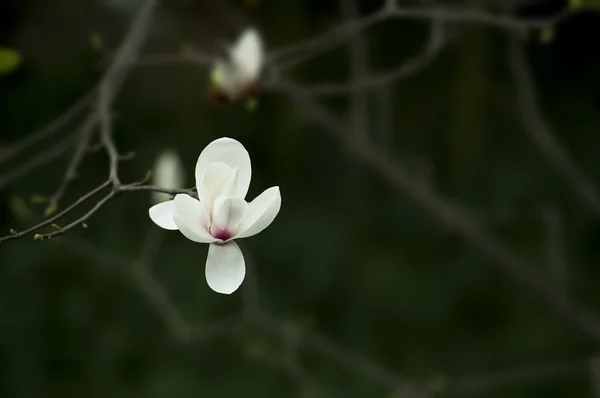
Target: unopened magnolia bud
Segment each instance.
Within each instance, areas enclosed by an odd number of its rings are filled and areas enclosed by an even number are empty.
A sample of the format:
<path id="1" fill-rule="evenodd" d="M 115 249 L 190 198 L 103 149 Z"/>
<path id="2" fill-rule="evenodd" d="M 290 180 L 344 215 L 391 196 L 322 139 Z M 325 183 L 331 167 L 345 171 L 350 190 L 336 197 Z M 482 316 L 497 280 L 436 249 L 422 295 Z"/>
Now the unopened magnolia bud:
<path id="1" fill-rule="evenodd" d="M 154 172 L 152 173 L 153 185 L 163 188 L 170 189 L 181 189 L 183 186 L 185 177 L 182 164 L 176 152 L 169 149 L 162 152 L 157 159 L 155 163 Z M 169 194 L 157 192 L 152 192 L 152 199 L 154 203 L 159 203 L 172 198 Z"/>
<path id="2" fill-rule="evenodd" d="M 209 92 L 211 99 L 222 105 L 226 105 L 232 102 L 240 99 L 245 100 L 249 98 L 248 92 L 252 90 L 257 89 L 261 73 L 264 66 L 265 51 L 262 37 L 256 29 L 249 28 L 241 32 L 236 42 L 231 44 L 227 50 L 227 57 L 217 59 L 210 72 L 210 76 L 211 88 Z"/>

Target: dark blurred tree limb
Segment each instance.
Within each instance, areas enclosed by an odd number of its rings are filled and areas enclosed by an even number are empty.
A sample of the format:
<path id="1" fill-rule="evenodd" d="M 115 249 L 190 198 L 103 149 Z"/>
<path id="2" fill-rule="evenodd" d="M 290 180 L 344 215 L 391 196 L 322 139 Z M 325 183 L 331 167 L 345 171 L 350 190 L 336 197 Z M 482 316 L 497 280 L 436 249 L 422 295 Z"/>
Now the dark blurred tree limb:
<path id="1" fill-rule="evenodd" d="M 152 228 L 146 237 L 135 259 L 131 259 L 98 246 L 86 239 L 70 235 L 55 243 L 87 259 L 91 259 L 101 266 L 109 265 L 130 279 L 141 291 L 155 310 L 170 335 L 181 344 L 188 344 L 198 341 L 206 341 L 251 327 L 257 327 L 283 343 L 281 351 L 254 359 L 272 366 L 288 374 L 291 380 L 304 390 L 316 390 L 316 396 L 327 398 L 327 394 L 319 393 L 319 388 L 312 383 L 298 356 L 298 350 L 304 348 L 322 356 L 344 368 L 366 377 L 406 398 L 467 397 L 523 385 L 546 384 L 561 378 L 580 377 L 588 372 L 592 358 L 585 358 L 536 363 L 500 370 L 492 373 L 466 378 L 443 375 L 440 385 L 434 387 L 418 384 L 390 369 L 335 342 L 323 335 L 293 322 L 280 321 L 260 307 L 246 303 L 249 296 L 243 291 L 246 311 L 233 313 L 218 320 L 195 325 L 188 321 L 172 300 L 167 290 L 152 272 L 152 265 L 161 247 L 165 231 Z M 257 286 L 245 282 L 241 290 L 253 290 Z"/>
<path id="2" fill-rule="evenodd" d="M 20 179 L 23 178 L 33 171 L 63 156 L 72 147 L 75 140 L 74 135 L 70 135 L 59 140 L 48 148 L 27 159 L 27 160 L 10 171 L 0 176 L 0 191 L 1 191 L 11 184 Z"/>
<path id="3" fill-rule="evenodd" d="M 97 123 L 99 126 L 99 133 L 101 142 L 107 153 L 109 160 L 109 175 L 107 181 L 78 199 L 75 203 L 56 215 L 22 232 L 15 232 L 10 235 L 0 238 L 0 242 L 20 238 L 49 225 L 54 226 L 57 230 L 52 232 L 33 235 L 38 240 L 47 239 L 61 235 L 84 223 L 118 194 L 125 191 L 139 190 L 140 186 L 147 181 L 122 185 L 118 175 L 119 162 L 121 158 L 113 140 L 111 105 L 138 56 L 151 22 L 151 18 L 159 0 L 146 0 L 136 16 L 127 35 L 119 48 L 113 62 L 101 81 L 97 93 L 97 109 L 87 117 L 79 133 L 80 141 L 75 149 L 72 159 L 67 168 L 62 182 L 50 199 L 50 206 L 57 207 L 57 202 L 64 193 L 69 185 L 76 177 L 77 170 L 84 157 Z M 90 210 L 80 217 L 64 226 L 59 226 L 56 222 L 93 196 L 110 185 L 110 192 L 100 199 Z M 171 190 L 167 193 L 188 193 L 188 190 Z M 154 187 L 144 186 L 143 190 L 148 190 Z"/>
<path id="4" fill-rule="evenodd" d="M 272 88 L 289 96 L 295 108 L 309 120 L 319 126 L 336 140 L 359 162 L 379 175 L 383 179 L 412 199 L 432 215 L 443 225 L 462 237 L 482 253 L 503 272 L 527 289 L 557 316 L 569 321 L 571 325 L 600 344 L 600 320 L 591 312 L 566 297 L 558 290 L 546 281 L 544 277 L 536 272 L 534 268 L 501 242 L 493 237 L 476 222 L 442 198 L 426 185 L 417 180 L 400 165 L 395 162 L 384 152 L 363 141 L 358 141 L 348 134 L 349 129 L 324 107 L 313 100 L 302 88 L 288 81 L 281 81 Z"/>
<path id="5" fill-rule="evenodd" d="M 123 185 L 119 184 L 115 185 L 113 181 L 109 179 L 79 198 L 73 203 L 62 211 L 51 217 L 31 227 L 19 232 L 15 231 L 10 235 L 0 237 L 0 243 L 10 240 L 19 239 L 24 237 L 49 226 L 53 226 L 56 230 L 52 232 L 44 233 L 37 233 L 32 237 L 36 240 L 41 240 L 50 239 L 64 234 L 76 227 L 84 225 L 88 219 L 101 209 L 119 194 L 123 192 L 144 191 L 152 191 L 166 193 L 172 195 L 181 194 L 179 193 L 195 196 L 194 189 L 166 189 L 159 187 L 148 185 L 142 185 L 148 181 L 145 179 L 139 182 Z M 61 226 L 57 224 L 58 221 L 71 214 L 74 210 L 97 194 L 106 189 L 109 191 L 100 199 L 86 213 L 65 225 Z"/>
<path id="6" fill-rule="evenodd" d="M 97 121 L 96 113 L 91 113 L 83 123 L 78 133 L 78 141 L 74 150 L 70 161 L 64 174 L 62 181 L 54 193 L 49 197 L 48 202 L 49 206 L 58 208 L 60 200 L 69 187 L 77 178 L 77 171 L 86 154 L 90 142 L 94 132 Z"/>
<path id="7" fill-rule="evenodd" d="M 300 42 L 272 52 L 269 57 L 270 61 L 281 65 L 282 69 L 289 68 L 325 52 L 347 40 L 364 29 L 383 21 L 392 19 L 427 20 L 436 20 L 444 22 L 453 22 L 469 24 L 480 24 L 512 31 L 523 32 L 551 28 L 572 14 L 572 10 L 567 8 L 552 17 L 540 19 L 519 19 L 510 14 L 504 15 L 498 15 L 481 10 L 469 8 L 458 8 L 434 6 L 407 8 L 398 6 L 396 1 L 388 1 L 376 12 L 363 18 L 359 18 L 343 23 L 319 36 L 309 39 Z M 284 60 L 288 57 L 293 59 Z"/>
<path id="8" fill-rule="evenodd" d="M 389 71 L 377 73 L 372 73 L 368 75 L 355 78 L 347 83 L 326 83 L 306 86 L 304 90 L 312 95 L 323 96 L 348 95 L 349 94 L 362 96 L 362 91 L 369 89 L 376 88 L 392 84 L 399 80 L 407 78 L 421 71 L 431 63 L 437 56 L 442 48 L 444 43 L 443 25 L 442 21 L 434 20 L 431 24 L 429 39 L 425 43 L 421 52 L 412 58 L 393 69 Z"/>
<path id="9" fill-rule="evenodd" d="M 383 86 L 422 70 L 435 57 L 442 45 L 441 22 L 479 23 L 515 31 L 549 28 L 569 15 L 569 10 L 545 20 L 521 20 L 474 10 L 439 8 L 400 9 L 394 0 L 389 2 L 377 13 L 362 19 L 356 17 L 325 34 L 271 54 L 271 66 L 286 68 L 311 58 L 352 37 L 363 29 L 378 22 L 393 18 L 432 20 L 431 37 L 421 55 L 389 72 L 362 76 L 365 68 L 356 62 L 352 81 L 347 84 L 326 84 L 304 89 L 285 82 L 277 87 L 291 97 L 305 116 L 320 125 L 349 150 L 359 162 L 373 170 L 416 201 L 446 226 L 460 235 L 498 265 L 500 269 L 528 288 L 558 315 L 569 320 L 580 330 L 600 341 L 600 324 L 594 316 L 571 301 L 565 299 L 527 264 L 508 248 L 490 235 L 476 223 L 453 207 L 378 149 L 347 134 L 347 128 L 311 97 L 315 95 L 353 94 L 355 100 L 360 91 Z M 123 264 L 128 274 L 146 296 L 172 335 L 184 343 L 200 339 L 208 339 L 237 328 L 255 325 L 269 331 L 284 342 L 284 350 L 274 363 L 299 384 L 311 383 L 297 355 L 298 347 L 308 348 L 410 398 L 430 397 L 436 395 L 460 396 L 502 388 L 508 385 L 544 381 L 582 372 L 587 369 L 585 360 L 535 365 L 468 380 L 449 380 L 440 391 L 418 386 L 396 372 L 357 354 L 319 334 L 306 331 L 297 326 L 279 322 L 260 308 L 257 286 L 249 260 L 249 279 L 243 289 L 245 311 L 214 323 L 196 326 L 187 321 L 151 270 L 151 263 L 159 247 L 161 230 L 152 229 L 137 260 L 114 260 L 119 257 L 110 255 L 111 261 Z M 160 66 L 181 63 L 208 64 L 210 59 L 202 56 L 194 57 L 189 54 L 138 57 L 157 0 L 148 0 L 144 4 L 130 31 L 116 55 L 97 92 L 60 118 L 36 139 L 16 144 L 17 152 L 6 152 L 9 158 L 56 132 L 86 105 L 95 100 L 97 107 L 86 121 L 92 126 L 87 131 L 85 122 L 77 133 L 80 142 L 65 173 L 63 181 L 51 198 L 57 203 L 73 180 L 90 142 L 84 131 L 96 132 L 109 160 L 109 179 L 58 214 L 27 230 L 0 240 L 21 237 L 53 224 L 103 190 L 109 191 L 81 217 L 54 232 L 40 236 L 46 238 L 61 235 L 84 222 L 120 193 L 134 191 L 151 191 L 193 194 L 193 190 L 168 190 L 139 183 L 122 184 L 119 178 L 119 162 L 123 159 L 114 143 L 111 105 L 130 69 L 135 66 Z M 80 251 L 89 258 L 105 258 L 107 253 L 93 256 L 97 248 L 82 244 L 70 245 L 70 237 L 64 242 L 70 249 Z M 46 157 L 39 158 L 29 166 L 28 170 L 48 161 L 50 151 L 45 151 Z M 56 150 L 58 156 L 67 150 L 62 146 Z M 296 56 L 291 60 L 284 60 L 288 56 Z"/>
<path id="10" fill-rule="evenodd" d="M 98 89 L 94 89 L 79 99 L 65 112 L 47 126 L 29 135 L 24 139 L 4 150 L 0 155 L 0 162 L 7 161 L 28 148 L 53 135 L 74 118 L 82 110 L 96 99 L 97 107 L 84 121 L 79 132 L 80 140 L 79 144 L 76 148 L 72 159 L 65 173 L 64 180 L 50 199 L 55 205 L 62 196 L 70 184 L 76 177 L 76 171 L 84 156 L 97 123 L 102 125 L 102 140 L 105 147 L 111 142 L 112 138 L 106 139 L 106 130 L 111 129 L 108 109 L 112 101 L 117 94 L 136 60 L 140 51 L 151 22 L 151 18 L 158 4 L 159 0 L 146 0 L 141 7 L 135 18 L 114 59 L 101 81 Z M 37 161 L 28 164 L 24 171 L 12 174 L 22 176 L 36 168 L 50 161 L 53 157 L 44 157 L 36 156 Z M 111 179 L 115 182 L 112 170 L 118 168 L 113 160 L 115 153 L 109 153 L 111 165 Z"/>
<path id="11" fill-rule="evenodd" d="M 540 151 L 544 154 L 555 169 L 574 190 L 583 203 L 598 216 L 600 216 L 600 193 L 592 182 L 576 164 L 556 140 L 551 128 L 542 113 L 534 80 L 524 52 L 522 41 L 516 35 L 508 35 L 508 57 L 510 69 L 512 73 L 518 102 L 518 109 L 521 115 L 525 131 Z"/>
<path id="12" fill-rule="evenodd" d="M 369 54 L 366 41 L 364 35 L 357 35 L 354 40 L 349 41 L 348 47 L 350 58 L 350 75 L 352 81 L 362 81 L 369 72 Z M 354 128 L 353 134 L 361 134 L 367 132 L 368 121 L 369 121 L 367 96 L 359 92 L 351 94 L 351 110 L 352 125 Z M 358 0 L 338 0 L 339 7 L 342 15 L 345 20 L 353 20 L 359 17 Z"/>
<path id="13" fill-rule="evenodd" d="M 56 134 L 81 113 L 92 102 L 96 90 L 94 89 L 75 101 L 71 106 L 55 119 L 48 124 L 37 130 L 29 134 L 23 139 L 5 148 L 0 149 L 0 164 L 9 161 L 31 147 Z"/>

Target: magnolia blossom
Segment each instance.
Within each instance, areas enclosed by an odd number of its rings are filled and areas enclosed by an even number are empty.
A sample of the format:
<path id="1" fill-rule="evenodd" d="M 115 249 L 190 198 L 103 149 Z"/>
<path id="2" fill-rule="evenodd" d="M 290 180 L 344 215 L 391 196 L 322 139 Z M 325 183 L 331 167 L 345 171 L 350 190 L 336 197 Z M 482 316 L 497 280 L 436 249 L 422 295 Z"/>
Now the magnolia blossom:
<path id="1" fill-rule="evenodd" d="M 211 96 L 217 101 L 223 104 L 227 104 L 238 99 L 250 97 L 258 89 L 258 82 L 264 63 L 264 47 L 262 39 L 258 31 L 253 28 L 247 28 L 240 36 L 237 41 L 230 46 L 227 50 L 227 59 L 217 58 L 211 72 Z"/>
<path id="2" fill-rule="evenodd" d="M 218 293 L 231 294 L 241 285 L 245 276 L 245 264 L 242 252 L 234 240 L 255 235 L 270 225 L 280 210 L 281 202 L 280 190 L 277 186 L 269 188 L 248 204 L 244 199 L 248 191 L 251 178 L 251 164 L 249 154 L 242 144 L 232 138 L 220 138 L 210 143 L 201 153 L 196 164 L 195 175 L 199 200 L 185 194 L 177 194 L 173 200 L 155 205 L 149 209 L 150 218 L 160 227 L 171 230 L 178 230 L 186 237 L 195 242 L 210 244 L 206 263 L 205 274 L 209 287 Z"/>
<path id="3" fill-rule="evenodd" d="M 176 152 L 170 149 L 167 149 L 162 152 L 157 159 L 153 171 L 153 184 L 160 187 L 170 189 L 179 189 L 183 187 L 184 181 L 184 173 L 182 164 Z M 158 192 L 152 192 L 152 199 L 153 203 L 159 203 L 171 199 L 169 194 Z"/>

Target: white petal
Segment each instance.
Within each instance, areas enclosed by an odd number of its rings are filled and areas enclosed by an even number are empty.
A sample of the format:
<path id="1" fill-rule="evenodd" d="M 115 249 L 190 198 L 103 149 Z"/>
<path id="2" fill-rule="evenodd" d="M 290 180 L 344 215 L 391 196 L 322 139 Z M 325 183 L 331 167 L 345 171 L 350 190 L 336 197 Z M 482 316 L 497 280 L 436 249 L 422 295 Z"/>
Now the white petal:
<path id="1" fill-rule="evenodd" d="M 251 164 L 250 157 L 247 151 L 241 143 L 231 138 L 223 137 L 212 142 L 203 150 L 198 159 L 195 170 L 196 182 L 199 191 L 201 188 L 201 181 L 204 173 L 209 164 L 215 162 L 221 162 L 226 164 L 232 169 L 237 169 L 238 173 L 238 179 L 234 196 L 244 198 L 249 188 L 251 177 Z"/>
<path id="2" fill-rule="evenodd" d="M 225 182 L 221 191 L 220 196 L 231 197 L 235 197 L 236 195 L 239 178 L 239 173 L 237 168 L 232 170 L 228 178 Z"/>
<path id="3" fill-rule="evenodd" d="M 262 39 L 258 31 L 253 28 L 246 29 L 232 48 L 230 53 L 231 61 L 236 68 L 239 76 L 239 80 L 245 85 L 251 84 L 258 79 L 260 73 L 264 62 L 264 47 Z"/>
<path id="4" fill-rule="evenodd" d="M 234 171 L 226 164 L 222 162 L 212 162 L 207 165 L 198 186 L 199 197 L 204 207 L 205 214 L 211 214 L 213 203 L 216 197 L 221 195 L 224 187 L 231 179 Z"/>
<path id="5" fill-rule="evenodd" d="M 173 217 L 174 211 L 174 204 L 173 200 L 170 200 L 157 204 L 153 206 L 149 209 L 149 215 L 152 221 L 160 227 L 164 229 L 171 230 L 177 230 L 178 228 L 174 221 Z"/>
<path id="6" fill-rule="evenodd" d="M 214 203 L 210 231 L 212 235 L 223 240 L 231 239 L 237 232 L 241 221 L 245 217 L 248 206 L 244 199 L 233 197 L 229 197 L 219 196 Z"/>
<path id="7" fill-rule="evenodd" d="M 250 202 L 244 219 L 240 225 L 238 234 L 235 238 L 245 238 L 259 233 L 271 224 L 279 212 L 281 205 L 281 197 L 279 187 L 275 186 L 266 190 L 260 195 Z"/>
<path id="8" fill-rule="evenodd" d="M 206 264 L 205 273 L 207 282 L 210 288 L 218 293 L 226 294 L 230 294 L 237 290 L 243 281 L 245 276 L 245 264 L 243 254 L 235 242 L 232 241 L 224 244 L 210 244 Z"/>
<path id="9" fill-rule="evenodd" d="M 174 204 L 174 213 L 173 218 L 175 223 L 182 234 L 192 241 L 202 243 L 209 243 L 217 241 L 207 232 L 208 220 L 204 213 L 202 204 L 197 200 L 186 194 L 177 194 L 173 200 Z"/>

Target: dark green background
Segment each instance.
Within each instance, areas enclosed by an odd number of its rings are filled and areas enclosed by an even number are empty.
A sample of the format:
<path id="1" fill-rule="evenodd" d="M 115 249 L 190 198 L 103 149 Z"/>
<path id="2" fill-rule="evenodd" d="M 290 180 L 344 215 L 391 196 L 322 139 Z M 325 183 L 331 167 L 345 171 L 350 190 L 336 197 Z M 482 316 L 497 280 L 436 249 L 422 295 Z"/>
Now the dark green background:
<path id="1" fill-rule="evenodd" d="M 538 303 L 528 292 L 494 268 L 487 259 L 371 171 L 366 170 L 318 127 L 308 123 L 280 94 L 264 93 L 255 112 L 247 112 L 242 104 L 219 109 L 206 101 L 206 70 L 192 65 L 135 67 L 115 105 L 116 142 L 120 152 L 136 151 L 135 159 L 121 165 L 121 179 L 127 182 L 142 179 L 163 147 L 175 147 L 186 167 L 188 185 L 193 185 L 193 167 L 200 151 L 215 138 L 226 135 L 240 140 L 250 152 L 254 170 L 249 199 L 273 185 L 281 186 L 282 208 L 274 223 L 262 233 L 242 242 L 255 274 L 262 308 L 274 320 L 290 322 L 296 329 L 313 331 L 422 385 L 445 379 L 447 388 L 462 386 L 480 398 L 592 397 L 591 375 L 586 362 L 597 353 L 597 344 Z M 210 291 L 203 276 L 207 246 L 191 242 L 176 232 L 159 231 L 147 216 L 151 195 L 141 192 L 121 195 L 88 221 L 89 227 L 51 241 L 35 242 L 30 238 L 0 244 L 0 395 L 4 397 L 293 397 L 299 396 L 391 397 L 394 389 L 363 371 L 354 371 L 331 360 L 332 354 L 300 350 L 300 361 L 309 381 L 320 388 L 322 395 L 311 395 L 306 382 L 296 383 L 287 368 L 276 364 L 282 349 L 280 339 L 260 327 L 234 326 L 214 338 L 181 345 L 168 332 L 154 306 L 123 271 L 149 237 L 161 241 L 151 267 L 189 323 L 204 326 L 241 310 L 248 283 L 230 297 Z M 377 116 L 381 106 L 374 90 L 365 92 L 371 115 L 369 140 L 420 176 L 423 164 L 431 164 L 434 190 L 475 218 L 569 294 L 600 316 L 600 226 L 596 215 L 588 209 L 528 137 L 523 126 L 508 65 L 506 34 L 500 29 L 454 23 L 462 37 L 420 73 L 393 85 L 393 131 L 389 137 L 379 130 Z M 41 1 L 3 0 L 0 6 L 0 44 L 17 49 L 24 56 L 20 70 L 0 78 L 0 141 L 6 146 L 53 119 L 97 82 L 109 60 L 90 46 L 90 34 L 100 35 L 106 52 L 115 49 L 126 32 L 136 1 L 112 1 L 123 9 L 94 1 L 64 0 Z M 527 46 L 544 114 L 560 144 L 595 183 L 600 178 L 600 44 L 600 17 L 588 10 L 559 25 L 554 42 L 542 45 L 533 31 Z M 336 1 L 264 0 L 255 6 L 176 0 L 162 2 L 144 50 L 146 54 L 177 53 L 184 42 L 202 49 L 238 32 L 249 17 L 257 22 L 270 48 L 280 48 L 333 27 L 340 19 Z M 20 217 L 14 203 L 54 192 L 69 160 L 68 154 L 0 191 L 0 227 L 4 236 L 11 227 L 19 230 L 42 218 L 43 206 L 28 204 L 31 220 Z M 366 36 L 372 70 L 395 67 L 419 51 L 428 30 L 423 22 L 396 20 L 375 25 Z M 348 48 L 344 45 L 294 69 L 293 76 L 300 83 L 335 81 L 348 78 Z M 61 203 L 66 205 L 108 177 L 107 156 L 101 151 L 86 157 L 76 182 Z M 74 131 L 76 123 L 11 164 L 0 164 L 0 175 Z M 523 16 L 545 16 L 561 8 L 561 2 L 540 2 L 519 10 Z M 477 387 L 487 376 L 508 370 L 528 380 Z M 324 101 L 347 123 L 351 118 L 347 100 Z M 560 216 L 559 238 L 548 239 L 547 211 Z M 556 375 L 537 377 L 526 373 L 545 363 L 558 363 Z M 377 2 L 363 1 L 364 13 L 377 8 Z"/>

